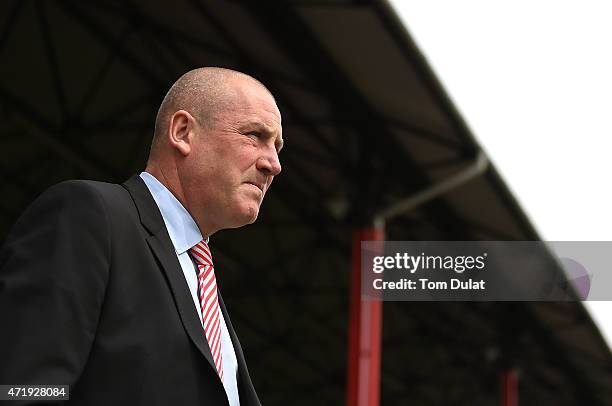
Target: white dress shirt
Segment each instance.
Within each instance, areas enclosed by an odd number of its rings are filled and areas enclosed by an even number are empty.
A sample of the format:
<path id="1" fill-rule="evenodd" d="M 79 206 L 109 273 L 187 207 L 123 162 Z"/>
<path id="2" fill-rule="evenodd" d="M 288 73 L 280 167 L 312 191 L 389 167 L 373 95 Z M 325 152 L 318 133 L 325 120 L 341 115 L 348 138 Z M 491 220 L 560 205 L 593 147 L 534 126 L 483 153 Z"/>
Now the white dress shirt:
<path id="1" fill-rule="evenodd" d="M 153 176 L 143 171 L 140 175 L 151 193 L 160 211 L 191 293 L 196 310 L 202 324 L 202 317 L 199 300 L 197 296 L 197 267 L 187 251 L 203 239 L 199 229 L 192 217 L 183 206 L 166 187 Z M 229 402 L 230 406 L 239 406 L 239 400 L 237 384 L 237 361 L 234 348 L 222 313 L 220 310 L 221 332 L 221 347 L 224 375 L 223 383 Z"/>

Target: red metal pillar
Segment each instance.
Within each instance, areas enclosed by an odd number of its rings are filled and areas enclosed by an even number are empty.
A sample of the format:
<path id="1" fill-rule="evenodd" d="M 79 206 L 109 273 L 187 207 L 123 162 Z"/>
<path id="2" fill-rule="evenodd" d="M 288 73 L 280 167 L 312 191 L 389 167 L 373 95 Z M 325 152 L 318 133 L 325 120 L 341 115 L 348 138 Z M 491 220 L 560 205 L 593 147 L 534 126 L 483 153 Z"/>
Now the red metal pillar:
<path id="1" fill-rule="evenodd" d="M 502 372 L 500 376 L 501 396 L 501 406 L 518 406 L 518 375 L 516 369 L 511 368 Z"/>
<path id="2" fill-rule="evenodd" d="M 361 294 L 361 241 L 384 241 L 384 233 L 382 229 L 374 228 L 364 228 L 353 231 L 353 251 L 351 280 L 348 349 L 348 363 L 347 406 L 378 406 L 380 402 L 380 371 L 382 324 L 382 301 L 373 299 L 363 300 Z"/>

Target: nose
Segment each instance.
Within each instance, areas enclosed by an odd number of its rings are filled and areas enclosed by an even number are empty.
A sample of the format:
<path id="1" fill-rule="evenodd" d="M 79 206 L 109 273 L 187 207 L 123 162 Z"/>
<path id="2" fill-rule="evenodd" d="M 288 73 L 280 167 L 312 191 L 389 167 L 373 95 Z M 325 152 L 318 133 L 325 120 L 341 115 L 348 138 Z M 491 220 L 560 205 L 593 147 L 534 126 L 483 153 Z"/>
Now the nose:
<path id="1" fill-rule="evenodd" d="M 257 169 L 263 172 L 268 176 L 275 176 L 279 174 L 282 169 L 278 155 L 278 154 L 275 148 L 272 151 L 267 153 L 259 158 L 256 163 Z"/>

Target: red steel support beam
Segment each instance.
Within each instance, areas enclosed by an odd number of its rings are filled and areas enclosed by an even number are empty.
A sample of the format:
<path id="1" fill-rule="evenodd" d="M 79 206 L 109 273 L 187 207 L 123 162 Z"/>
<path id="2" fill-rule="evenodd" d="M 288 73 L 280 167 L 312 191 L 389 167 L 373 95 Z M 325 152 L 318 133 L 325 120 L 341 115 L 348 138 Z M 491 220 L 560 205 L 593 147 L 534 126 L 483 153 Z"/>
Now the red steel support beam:
<path id="1" fill-rule="evenodd" d="M 501 373 L 500 379 L 501 393 L 501 406 L 518 406 L 518 375 L 516 369 L 507 369 Z"/>
<path id="2" fill-rule="evenodd" d="M 353 231 L 353 251 L 351 280 L 348 349 L 348 359 L 347 406 L 380 406 L 380 374 L 382 323 L 382 300 L 363 299 L 361 293 L 361 241 L 384 241 L 384 233 L 382 229 L 376 228 L 363 228 Z"/>

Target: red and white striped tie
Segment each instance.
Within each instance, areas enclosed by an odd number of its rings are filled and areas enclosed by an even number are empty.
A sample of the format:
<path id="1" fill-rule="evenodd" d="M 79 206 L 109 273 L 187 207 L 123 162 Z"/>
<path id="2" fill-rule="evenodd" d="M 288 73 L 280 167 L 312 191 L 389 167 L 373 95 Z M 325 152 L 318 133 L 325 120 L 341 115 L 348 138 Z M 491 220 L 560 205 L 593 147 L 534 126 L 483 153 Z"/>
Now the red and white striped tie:
<path id="1" fill-rule="evenodd" d="M 219 376 L 223 382 L 223 371 L 221 347 L 220 326 L 220 312 L 217 294 L 217 287 L 211 253 L 207 243 L 203 240 L 189 250 L 198 267 L 198 294 L 200 302 L 204 330 L 215 364 Z"/>

